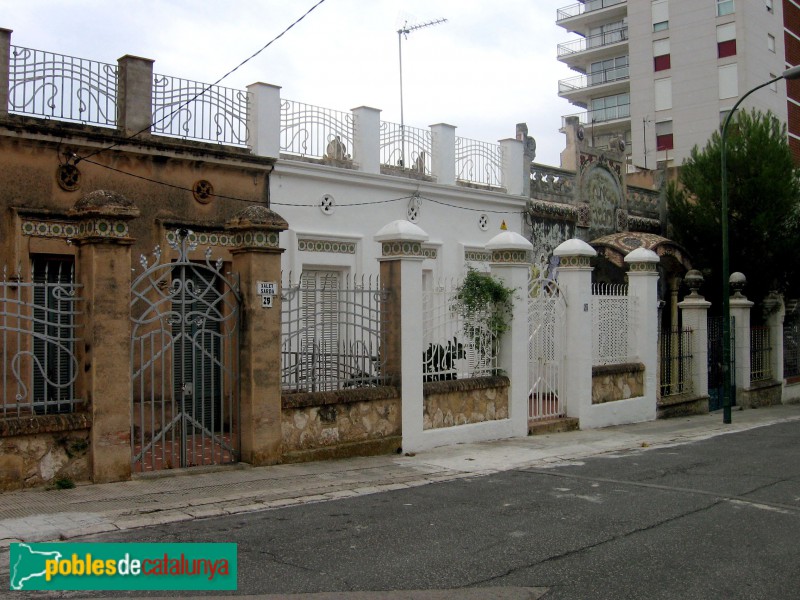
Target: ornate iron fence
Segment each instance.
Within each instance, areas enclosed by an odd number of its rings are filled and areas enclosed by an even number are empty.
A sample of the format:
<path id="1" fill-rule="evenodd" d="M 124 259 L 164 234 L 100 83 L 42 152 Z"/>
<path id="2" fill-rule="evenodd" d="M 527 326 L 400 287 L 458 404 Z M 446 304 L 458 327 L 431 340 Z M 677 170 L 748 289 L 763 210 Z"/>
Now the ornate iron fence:
<path id="1" fill-rule="evenodd" d="M 431 174 L 431 166 L 432 138 L 430 130 L 400 125 L 395 123 L 381 121 L 380 128 L 380 163 L 385 166 L 407 168 L 423 174 Z"/>
<path id="2" fill-rule="evenodd" d="M 628 290 L 626 285 L 616 284 L 600 284 L 594 283 L 592 287 L 591 307 L 592 315 L 592 341 L 593 365 L 602 365 L 624 363 L 630 361 L 628 338 L 628 329 L 631 328 Z"/>
<path id="3" fill-rule="evenodd" d="M 783 328 L 784 368 L 784 378 L 796 377 L 800 377 L 800 322 L 796 321 L 785 324 Z"/>
<path id="4" fill-rule="evenodd" d="M 455 144 L 456 178 L 462 181 L 496 187 L 501 187 L 501 173 L 502 157 L 500 145 L 460 137 L 456 137 Z"/>
<path id="5" fill-rule="evenodd" d="M 424 382 L 452 380 L 466 378 L 496 375 L 498 371 L 498 339 L 483 323 L 483 314 L 475 314 L 466 318 L 452 308 L 460 282 L 454 279 L 444 279 L 430 289 L 423 290 L 423 345 L 422 368 Z"/>
<path id="6" fill-rule="evenodd" d="M 72 262 L 53 260 L 34 261 L 31 280 L 26 282 L 17 275 L 9 276 L 4 269 L 0 287 L 0 334 L 3 338 L 0 353 L 0 366 L 3 372 L 1 417 L 72 412 L 81 400 L 75 397 L 74 386 L 78 371 L 76 347 L 81 340 L 79 333 L 81 310 L 80 285 L 74 284 Z"/>
<path id="7" fill-rule="evenodd" d="M 205 84 L 175 77 L 154 74 L 152 104 L 153 118 L 152 133 L 168 136 L 232 145 L 245 146 L 249 139 L 247 120 L 250 101 L 250 94 L 246 91 Z"/>
<path id="8" fill-rule="evenodd" d="M 770 329 L 765 326 L 751 327 L 750 344 L 751 370 L 750 377 L 751 382 L 770 380 L 772 377 L 772 352 L 770 336 Z"/>
<path id="9" fill-rule="evenodd" d="M 332 110 L 285 99 L 281 103 L 281 117 L 280 150 L 285 153 L 303 157 L 336 160 L 347 160 L 351 158 L 353 139 L 353 119 L 351 113 Z"/>
<path id="10" fill-rule="evenodd" d="M 12 46 L 9 61 L 9 111 L 14 113 L 110 127 L 117 127 L 117 66 L 54 53 L 16 46 Z"/>
<path id="11" fill-rule="evenodd" d="M 385 334 L 381 326 L 383 306 L 389 294 L 381 288 L 379 277 L 354 277 L 335 271 L 307 271 L 302 274 L 298 283 L 284 285 L 282 293 L 282 356 L 281 375 L 282 389 L 286 392 L 315 392 L 336 390 L 346 388 L 386 385 L 388 381 L 384 365 Z"/>
<path id="12" fill-rule="evenodd" d="M 690 392 L 693 390 L 692 366 L 693 356 L 693 330 L 689 328 L 661 332 L 659 347 L 660 373 L 660 394 L 662 398 Z"/>

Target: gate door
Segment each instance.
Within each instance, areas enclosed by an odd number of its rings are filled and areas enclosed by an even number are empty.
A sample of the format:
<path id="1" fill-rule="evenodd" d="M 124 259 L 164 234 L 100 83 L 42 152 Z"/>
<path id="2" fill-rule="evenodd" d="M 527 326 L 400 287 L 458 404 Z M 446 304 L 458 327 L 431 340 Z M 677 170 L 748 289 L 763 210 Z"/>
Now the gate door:
<path id="1" fill-rule="evenodd" d="M 528 315 L 530 368 L 529 373 L 529 418 L 538 420 L 562 417 L 566 414 L 566 403 L 562 392 L 565 388 L 564 383 L 565 314 L 566 308 L 565 301 L 555 280 L 550 278 L 532 278 L 529 287 L 529 306 Z"/>
<path id="2" fill-rule="evenodd" d="M 708 378 L 709 410 L 713 411 L 723 408 L 723 350 L 722 317 L 708 317 Z M 735 319 L 731 316 L 730 334 L 731 354 L 730 358 L 731 396 L 731 406 L 736 405 L 735 368 Z"/>
<path id="3" fill-rule="evenodd" d="M 205 252 L 205 262 L 191 262 L 187 255 L 196 248 L 191 230 L 179 230 L 169 244 L 180 254 L 175 262 L 163 261 L 160 248 L 156 247 L 151 265 L 145 256 L 141 257 L 143 272 L 133 280 L 131 298 L 132 340 L 132 459 L 134 472 L 236 462 L 239 457 L 238 331 L 240 313 L 240 297 L 237 284 L 222 272 L 222 259 L 212 262 L 210 248 Z"/>

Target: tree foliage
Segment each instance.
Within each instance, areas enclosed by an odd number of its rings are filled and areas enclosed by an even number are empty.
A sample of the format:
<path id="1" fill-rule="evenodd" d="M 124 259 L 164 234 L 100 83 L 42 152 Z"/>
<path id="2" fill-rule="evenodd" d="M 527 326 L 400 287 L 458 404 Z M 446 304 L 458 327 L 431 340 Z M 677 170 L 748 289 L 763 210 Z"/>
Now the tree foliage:
<path id="1" fill-rule="evenodd" d="M 744 294 L 758 303 L 775 288 L 794 298 L 800 291 L 800 183 L 787 141 L 786 127 L 771 113 L 741 111 L 729 124 L 726 141 L 727 152 L 730 272 L 741 271 L 749 280 Z M 719 310 L 721 299 L 722 243 L 721 234 L 721 132 L 715 132 L 703 149 L 694 148 L 680 170 L 679 185 L 671 185 L 668 190 L 668 212 L 672 238 L 690 251 L 694 267 L 703 270 L 706 279 L 704 293 Z M 753 316 L 757 319 L 761 311 L 755 311 Z"/>

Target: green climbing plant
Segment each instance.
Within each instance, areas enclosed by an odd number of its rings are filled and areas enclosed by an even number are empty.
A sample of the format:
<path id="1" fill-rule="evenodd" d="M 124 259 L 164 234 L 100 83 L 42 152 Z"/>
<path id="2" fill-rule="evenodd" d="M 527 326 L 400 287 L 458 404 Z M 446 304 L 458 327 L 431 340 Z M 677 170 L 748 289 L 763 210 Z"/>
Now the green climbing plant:
<path id="1" fill-rule="evenodd" d="M 506 287 L 502 282 L 490 274 L 477 271 L 469 267 L 464 279 L 457 289 L 451 306 L 451 310 L 461 315 L 465 323 L 471 324 L 466 333 L 475 339 L 481 335 L 481 330 L 490 331 L 497 340 L 510 329 L 510 323 L 512 316 L 512 302 L 516 291 L 512 288 Z"/>

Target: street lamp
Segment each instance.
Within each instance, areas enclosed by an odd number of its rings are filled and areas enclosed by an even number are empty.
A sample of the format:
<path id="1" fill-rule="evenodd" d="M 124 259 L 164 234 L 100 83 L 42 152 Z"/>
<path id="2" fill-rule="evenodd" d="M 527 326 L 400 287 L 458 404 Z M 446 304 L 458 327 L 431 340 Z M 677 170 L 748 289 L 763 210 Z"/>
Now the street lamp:
<path id="1" fill-rule="evenodd" d="M 785 70 L 782 74 L 749 90 L 736 102 L 726 117 L 722 127 L 720 147 L 721 151 L 721 213 L 722 235 L 722 298 L 723 320 L 722 326 L 723 344 L 723 363 L 722 367 L 723 383 L 723 423 L 731 424 L 731 386 L 730 359 L 731 355 L 730 340 L 729 265 L 728 207 L 727 169 L 726 164 L 726 138 L 729 124 L 735 111 L 744 100 L 755 91 L 772 84 L 782 79 L 791 80 L 800 78 L 800 65 Z"/>
<path id="2" fill-rule="evenodd" d="M 406 22 L 397 32 L 398 36 L 399 58 L 400 99 L 401 131 L 401 156 L 400 161 L 401 167 L 405 168 L 405 138 L 404 121 L 403 98 L 403 82 L 402 59 L 402 40 L 404 36 L 407 37 L 410 32 L 427 27 L 447 22 L 447 18 L 440 18 L 428 22 L 408 27 Z"/>

